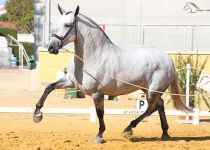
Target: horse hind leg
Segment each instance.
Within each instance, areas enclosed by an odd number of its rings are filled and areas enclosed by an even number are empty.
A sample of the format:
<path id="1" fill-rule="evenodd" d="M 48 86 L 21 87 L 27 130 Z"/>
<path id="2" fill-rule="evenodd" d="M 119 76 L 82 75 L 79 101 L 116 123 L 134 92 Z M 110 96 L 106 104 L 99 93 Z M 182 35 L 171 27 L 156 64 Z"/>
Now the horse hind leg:
<path id="1" fill-rule="evenodd" d="M 169 128 L 166 117 L 165 112 L 164 106 L 164 102 L 162 98 L 161 98 L 159 102 L 158 103 L 158 111 L 161 123 L 161 127 L 163 132 L 161 138 L 163 140 L 167 140 L 171 137 L 168 135 L 168 130 Z"/>
<path id="2" fill-rule="evenodd" d="M 40 111 L 43 106 L 45 101 L 47 97 L 53 90 L 67 87 L 71 86 L 70 82 L 69 84 L 68 81 L 68 80 L 64 78 L 61 79 L 56 82 L 50 84 L 46 87 L 44 92 L 39 100 L 36 105 L 36 108 L 33 114 L 33 120 L 36 124 L 37 123 L 41 121 L 43 117 L 43 113 Z"/>
<path id="3" fill-rule="evenodd" d="M 125 136 L 132 135 L 133 131 L 132 132 L 132 128 L 136 127 L 138 123 L 144 119 L 145 117 L 150 116 L 153 112 L 158 111 L 161 123 L 162 133 L 163 131 L 161 138 L 163 140 L 167 140 L 171 137 L 168 134 L 168 130 L 169 128 L 166 117 L 165 112 L 164 106 L 164 102 L 163 99 L 158 96 L 157 98 L 159 98 L 159 102 L 158 100 L 154 107 L 150 104 L 152 103 L 148 103 L 148 107 L 144 114 L 143 114 L 139 117 L 131 122 L 129 126 L 124 130 Z"/>
<path id="4" fill-rule="evenodd" d="M 146 117 L 150 116 L 153 112 L 157 111 L 159 107 L 158 104 L 158 100 L 160 100 L 160 98 L 161 94 L 152 92 L 148 92 L 147 96 L 148 106 L 147 110 L 141 115 L 139 117 L 132 121 L 131 122 L 124 130 L 124 135 L 125 137 L 129 136 L 133 134 L 132 128 L 135 128 L 138 124 L 140 122 Z"/>

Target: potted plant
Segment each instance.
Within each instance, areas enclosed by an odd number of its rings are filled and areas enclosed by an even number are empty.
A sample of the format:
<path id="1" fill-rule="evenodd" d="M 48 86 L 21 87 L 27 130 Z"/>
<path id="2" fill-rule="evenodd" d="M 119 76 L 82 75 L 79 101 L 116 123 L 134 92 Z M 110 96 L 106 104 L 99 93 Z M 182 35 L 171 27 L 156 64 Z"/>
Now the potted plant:
<path id="1" fill-rule="evenodd" d="M 197 84 L 201 75 L 202 71 L 204 68 L 207 62 L 208 61 L 207 56 L 202 56 L 197 53 L 195 54 L 191 54 L 187 55 L 179 53 L 176 57 L 175 55 L 175 63 L 180 80 L 180 84 L 181 92 L 184 96 L 186 92 L 186 65 L 189 64 L 190 64 L 191 67 L 190 72 L 190 82 L 189 87 L 190 95 L 194 95 L 195 96 L 190 96 L 190 107 L 195 108 L 195 107 L 200 108 L 201 106 L 201 102 L 204 101 L 204 102 L 210 111 L 210 98 L 205 90 L 197 86 Z"/>

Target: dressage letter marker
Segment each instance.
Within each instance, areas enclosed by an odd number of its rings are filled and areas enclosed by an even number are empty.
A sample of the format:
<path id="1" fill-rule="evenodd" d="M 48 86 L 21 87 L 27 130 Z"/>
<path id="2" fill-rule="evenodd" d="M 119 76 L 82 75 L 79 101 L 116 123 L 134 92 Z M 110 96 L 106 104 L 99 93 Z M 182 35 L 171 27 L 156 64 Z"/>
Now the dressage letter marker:
<path id="1" fill-rule="evenodd" d="M 145 112 L 148 106 L 148 104 L 146 100 L 137 100 L 136 105 L 136 109 L 139 110 L 143 112 Z"/>

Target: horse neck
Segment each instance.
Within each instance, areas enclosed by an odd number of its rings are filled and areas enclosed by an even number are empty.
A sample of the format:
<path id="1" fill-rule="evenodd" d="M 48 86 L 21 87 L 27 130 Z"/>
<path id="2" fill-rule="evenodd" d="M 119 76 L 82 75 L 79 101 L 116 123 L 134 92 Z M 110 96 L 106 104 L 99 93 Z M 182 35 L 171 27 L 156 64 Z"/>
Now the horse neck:
<path id="1" fill-rule="evenodd" d="M 113 44 L 112 43 L 111 41 L 108 37 L 98 25 L 94 22 L 88 18 L 82 15 L 82 16 L 80 15 L 77 20 L 77 37 L 75 41 L 75 54 L 81 58 L 85 61 L 88 61 L 91 57 L 95 57 L 103 52 L 104 47 L 106 47 Z"/>

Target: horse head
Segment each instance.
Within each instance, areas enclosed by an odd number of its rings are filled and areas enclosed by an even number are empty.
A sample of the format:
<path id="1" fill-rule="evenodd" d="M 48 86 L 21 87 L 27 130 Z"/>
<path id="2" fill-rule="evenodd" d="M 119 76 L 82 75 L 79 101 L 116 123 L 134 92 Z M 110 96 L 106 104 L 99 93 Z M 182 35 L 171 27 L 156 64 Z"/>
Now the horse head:
<path id="1" fill-rule="evenodd" d="M 48 49 L 49 53 L 54 54 L 58 54 L 60 48 L 61 48 L 71 42 L 74 42 L 76 38 L 77 34 L 76 29 L 76 20 L 77 16 L 79 13 L 79 5 L 74 12 L 72 11 L 65 12 L 65 10 L 63 8 L 62 9 L 58 3 L 58 9 L 61 15 L 62 15 L 57 25 L 56 32 L 52 34 L 52 35 L 48 44 Z"/>
<path id="2" fill-rule="evenodd" d="M 195 12 L 200 11 L 200 8 L 195 4 L 191 2 L 186 2 L 186 4 L 183 9 L 187 12 L 190 13 L 197 13 Z"/>

